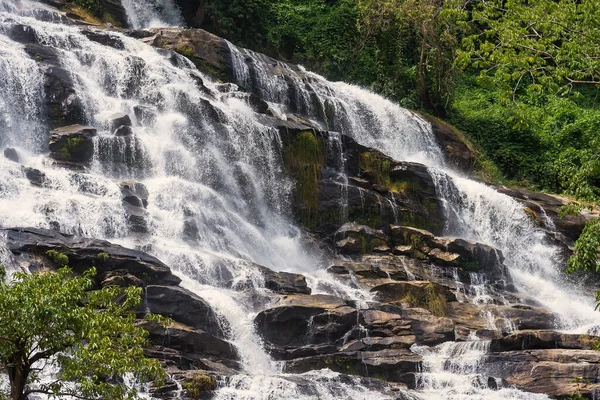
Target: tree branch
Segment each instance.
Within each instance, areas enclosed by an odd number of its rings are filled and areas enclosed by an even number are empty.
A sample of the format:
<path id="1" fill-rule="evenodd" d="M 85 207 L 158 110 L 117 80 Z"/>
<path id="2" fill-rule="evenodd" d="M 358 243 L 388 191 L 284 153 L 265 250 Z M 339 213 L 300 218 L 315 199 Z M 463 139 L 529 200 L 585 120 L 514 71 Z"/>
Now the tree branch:
<path id="1" fill-rule="evenodd" d="M 67 392 L 54 392 L 46 390 L 38 389 L 29 389 L 24 392 L 24 396 L 26 397 L 30 394 L 36 393 L 49 395 L 54 396 L 69 396 L 84 400 L 96 400 L 97 398 L 90 397 L 86 397 L 81 395 L 76 394 Z"/>

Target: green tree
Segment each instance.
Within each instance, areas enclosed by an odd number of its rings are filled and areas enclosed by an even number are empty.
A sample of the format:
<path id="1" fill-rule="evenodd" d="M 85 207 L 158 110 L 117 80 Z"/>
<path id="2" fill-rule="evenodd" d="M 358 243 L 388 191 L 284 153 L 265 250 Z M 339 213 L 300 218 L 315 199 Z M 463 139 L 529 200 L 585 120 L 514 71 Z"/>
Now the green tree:
<path id="1" fill-rule="evenodd" d="M 450 97 L 453 91 L 455 74 L 454 61 L 461 37 L 466 34 L 469 1 L 461 0 L 358 0 L 358 5 L 362 15 L 361 25 L 366 38 L 392 26 L 403 35 L 405 43 L 413 43 L 414 52 L 412 56 L 412 61 L 415 68 L 415 77 L 418 96 L 425 107 L 435 111 L 438 115 L 444 115 L 449 104 Z"/>
<path id="2" fill-rule="evenodd" d="M 0 281 L 0 368 L 9 376 L 11 400 L 26 400 L 30 394 L 41 393 L 58 397 L 69 396 L 85 399 L 136 399 L 136 390 L 123 382 L 123 376 L 130 374 L 141 380 L 162 379 L 165 375 L 158 361 L 144 358 L 142 345 L 146 342 L 147 332 L 136 325 L 134 309 L 141 302 L 141 288 L 106 287 L 101 290 L 92 291 L 95 272 L 93 268 L 78 277 L 74 276 L 69 268 L 64 267 L 55 272 L 44 272 L 35 274 L 15 273 L 11 278 Z M 51 381 L 41 379 L 42 370 L 53 364 L 59 371 Z"/>
<path id="3" fill-rule="evenodd" d="M 474 28 L 473 34 L 463 39 L 463 51 L 457 56 L 457 63 L 463 67 L 474 67 L 481 71 L 481 76 L 493 79 L 495 83 L 505 88 L 507 92 L 515 96 L 522 87 L 529 91 L 546 91 L 565 94 L 579 87 L 589 85 L 599 85 L 600 78 L 600 0 L 488 0 L 473 3 L 471 26 Z"/>

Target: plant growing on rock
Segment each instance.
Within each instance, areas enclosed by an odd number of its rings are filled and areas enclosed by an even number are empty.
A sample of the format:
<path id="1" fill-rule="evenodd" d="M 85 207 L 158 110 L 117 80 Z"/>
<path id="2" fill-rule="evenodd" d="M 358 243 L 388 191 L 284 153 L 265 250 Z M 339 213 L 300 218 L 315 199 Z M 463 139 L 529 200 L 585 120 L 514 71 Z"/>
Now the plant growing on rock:
<path id="1" fill-rule="evenodd" d="M 140 380 L 161 380 L 165 375 L 158 361 L 145 358 L 143 354 L 143 346 L 146 342 L 147 332 L 135 324 L 135 307 L 141 303 L 141 288 L 106 287 L 101 290 L 92 291 L 95 269 L 90 269 L 81 276 L 75 277 L 69 268 L 64 267 L 55 272 L 45 272 L 37 274 L 14 273 L 11 278 L 0 281 L 0 367 L 8 376 L 11 400 L 24 400 L 33 394 L 45 394 L 56 397 L 72 396 L 84 399 L 133 399 L 137 397 L 136 389 L 125 383 L 122 378 L 127 373 Z M 41 378 L 45 369 L 50 366 L 57 367 L 58 373 L 50 380 Z"/>

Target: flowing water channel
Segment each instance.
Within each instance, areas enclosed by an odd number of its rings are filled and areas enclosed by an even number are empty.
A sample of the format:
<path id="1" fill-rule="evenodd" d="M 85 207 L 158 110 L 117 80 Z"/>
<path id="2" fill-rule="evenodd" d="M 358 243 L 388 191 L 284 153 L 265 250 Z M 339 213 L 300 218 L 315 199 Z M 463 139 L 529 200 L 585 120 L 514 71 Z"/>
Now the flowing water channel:
<path id="1" fill-rule="evenodd" d="M 266 353 L 252 323 L 256 313 L 239 292 L 223 287 L 224 275 L 238 282 L 251 282 L 259 292 L 264 284 L 252 263 L 305 275 L 314 293 L 325 292 L 366 303 L 370 295 L 341 284 L 323 272 L 328 260 L 320 253 L 304 245 L 302 230 L 291 222 L 289 201 L 293 183 L 283 169 L 279 132 L 258 122 L 248 105 L 234 96 L 223 96 L 223 87 L 182 57 L 162 52 L 120 33 L 109 33 L 117 45 L 110 47 L 92 40 L 79 26 L 69 25 L 41 4 L 26 0 L 0 0 L 0 148 L 16 147 L 21 163 L 45 173 L 44 187 L 32 186 L 20 165 L 0 156 L 0 225 L 50 228 L 73 234 L 106 239 L 130 247 L 143 247 L 166 263 L 183 279 L 182 285 L 206 300 L 229 327 L 229 340 L 238 347 L 246 373 L 230 378 L 217 393 L 217 399 L 387 399 L 390 394 L 371 392 L 357 379 L 349 379 L 327 370 L 298 375 L 283 374 Z M 519 203 L 485 185 L 466 178 L 448 168 L 427 121 L 369 91 L 343 83 L 333 83 L 299 67 L 286 77 L 272 73 L 272 66 L 264 56 L 231 46 L 237 85 L 256 92 L 278 110 L 301 114 L 326 129 L 351 136 L 362 145 L 375 148 L 396 159 L 423 163 L 432 171 L 449 222 L 445 234 L 481 241 L 501 249 L 518 288 L 561 317 L 556 328 L 583 333 L 600 325 L 600 313 L 595 313 L 592 299 L 584 298 L 565 282 L 557 249 L 544 242 L 542 233 L 530 222 Z M 71 81 L 87 124 L 101 128 L 95 142 L 95 159 L 87 173 L 54 167 L 45 155 L 50 122 L 44 104 L 44 65 L 20 39 L 24 35 L 48 49 Z M 483 364 L 488 344 L 475 337 L 464 343 L 446 343 L 435 348 L 418 347 L 412 350 L 424 356 L 423 372 L 418 376 L 418 389 L 406 398 L 441 399 L 541 399 L 547 397 L 506 388 L 490 391 Z M 169 0 L 122 0 L 133 28 L 184 24 L 178 8 Z M 131 231 L 124 216 L 119 183 L 126 180 L 139 180 L 148 188 L 148 236 L 142 241 Z M 123 112 L 132 116 L 135 138 L 117 138 L 108 129 L 111 114 Z M 294 93 L 289 93 L 289 76 L 297 80 Z M 295 68 L 280 63 L 281 69 Z"/>

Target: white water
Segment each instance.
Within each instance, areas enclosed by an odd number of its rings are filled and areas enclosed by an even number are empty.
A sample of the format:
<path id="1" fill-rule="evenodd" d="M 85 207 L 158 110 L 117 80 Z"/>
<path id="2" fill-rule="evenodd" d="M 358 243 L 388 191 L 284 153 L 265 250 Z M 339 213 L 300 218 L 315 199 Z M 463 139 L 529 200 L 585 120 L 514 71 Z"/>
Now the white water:
<path id="1" fill-rule="evenodd" d="M 267 356 L 252 326 L 255 311 L 244 305 L 245 298 L 234 289 L 237 283 L 252 282 L 259 292 L 263 283 L 252 263 L 305 274 L 314 293 L 327 292 L 367 303 L 370 296 L 332 280 L 323 270 L 324 262 L 302 244 L 302 232 L 287 219 L 292 182 L 284 175 L 277 132 L 256 122 L 248 105 L 237 99 L 221 100 L 216 84 L 179 56 L 174 66 L 166 56 L 131 38 L 113 32 L 125 49 L 117 50 L 91 41 L 74 27 L 35 20 L 31 2 L 0 1 L 0 147 L 17 147 L 21 163 L 46 173 L 44 188 L 32 187 L 20 166 L 0 156 L 0 226 L 32 226 L 59 229 L 63 232 L 108 239 L 132 247 L 141 245 L 173 268 L 184 280 L 183 285 L 208 301 L 229 328 L 229 339 L 239 348 L 246 373 L 234 377 L 217 393 L 218 398 L 383 399 L 387 396 L 368 391 L 357 380 L 349 382 L 326 370 L 300 376 L 279 374 L 278 366 Z M 518 202 L 448 170 L 428 124 L 413 113 L 361 88 L 341 83 L 330 83 L 310 72 L 280 64 L 281 69 L 297 80 L 297 91 L 291 100 L 283 76 L 271 77 L 272 68 L 254 53 L 233 48 L 238 84 L 247 87 L 255 86 L 264 98 L 279 105 L 280 110 L 303 113 L 326 128 L 348 134 L 362 144 L 379 149 L 397 159 L 420 162 L 447 175 L 449 184 L 440 187 L 449 217 L 448 233 L 489 243 L 503 250 L 512 274 L 520 289 L 562 316 L 560 328 L 583 331 L 600 323 L 600 318 L 593 310 L 592 300 L 574 296 L 574 292 L 562 282 L 555 248 L 543 243 L 542 234 L 530 223 Z M 86 174 L 52 167 L 44 156 L 48 127 L 43 108 L 43 75 L 39 63 L 28 56 L 21 45 L 6 36 L 16 25 L 28 26 L 40 44 L 55 49 L 63 67 L 71 74 L 88 123 L 101 128 L 95 146 L 102 151 Z M 448 365 L 446 361 L 457 355 L 454 343 L 423 351 L 426 369 L 420 380 L 424 398 L 487 399 L 542 399 L 510 389 L 492 392 L 474 379 L 485 351 L 477 341 L 458 352 L 466 364 Z M 136 179 L 144 183 L 150 192 L 148 211 L 149 234 L 143 238 L 130 232 L 122 206 L 119 180 Z M 149 5 L 139 1 L 125 0 L 132 26 L 181 25 L 181 19 L 170 1 L 153 1 Z M 135 143 L 116 141 L 107 130 L 109 114 L 119 111 L 130 115 L 134 123 Z M 145 106 L 158 117 L 147 121 L 135 118 L 134 106 Z M 201 77 L 210 94 L 197 88 L 194 77 Z M 123 158 L 118 149 L 128 149 L 132 156 Z M 251 67 L 246 64 L 247 56 L 255 59 Z M 190 233 L 185 228 L 191 224 L 197 228 Z"/>
<path id="2" fill-rule="evenodd" d="M 434 139 L 430 124 L 418 116 L 364 89 L 343 83 L 332 83 L 315 74 L 278 63 L 250 51 L 232 48 L 238 83 L 251 89 L 268 99 L 285 104 L 289 112 L 305 113 L 324 128 L 343 132 L 364 145 L 375 148 L 398 160 L 421 162 L 428 166 L 444 206 L 447 219 L 446 235 L 466 238 L 489 244 L 501 250 L 506 258 L 505 262 L 518 289 L 540 302 L 543 306 L 557 315 L 557 329 L 580 333 L 597 332 L 600 322 L 600 313 L 595 311 L 593 298 L 582 295 L 580 289 L 568 283 L 563 273 L 564 261 L 560 259 L 558 249 L 544 241 L 544 233 L 533 225 L 520 204 L 515 200 L 483 184 L 466 178 L 448 167 Z M 425 398 L 480 399 L 546 398 L 506 389 L 494 392 L 476 383 L 466 375 L 464 368 L 477 370 L 486 353 L 486 349 L 477 347 L 483 342 L 475 341 L 466 343 L 468 354 L 462 354 L 461 345 L 449 343 L 428 351 L 420 351 L 424 356 L 425 372 L 419 377 Z M 475 291 L 474 302 L 483 305 L 492 301 L 484 281 L 471 287 Z M 294 81 L 297 91 L 290 94 L 286 79 Z M 489 315 L 490 328 L 495 329 L 494 316 Z M 447 364 L 448 360 L 458 358 L 460 365 Z M 507 329 L 514 329 L 514 324 L 508 320 Z"/>
<path id="3" fill-rule="evenodd" d="M 288 97 L 288 86 L 282 78 L 290 68 L 280 62 L 275 68 L 262 56 L 248 50 L 231 49 L 235 52 L 233 59 L 239 73 L 235 75 L 241 84 L 251 81 L 262 95 L 271 100 L 283 102 L 290 111 L 307 110 L 309 115 L 326 128 L 346 133 L 363 145 L 375 148 L 398 160 L 420 162 L 429 167 L 445 207 L 448 223 L 446 235 L 466 238 L 489 244 L 501 250 L 512 275 L 521 290 L 530 295 L 561 317 L 561 323 L 558 328 L 583 332 L 596 325 L 600 325 L 600 313 L 594 311 L 594 299 L 579 295 L 581 291 L 564 283 L 564 261 L 559 259 L 558 248 L 544 242 L 544 232 L 533 225 L 520 203 L 482 183 L 464 177 L 448 167 L 433 135 L 430 124 L 415 114 L 381 97 L 361 88 L 340 82 L 332 83 L 313 73 L 300 69 L 295 72 L 292 79 L 296 79 L 296 86 L 304 89 L 294 98 Z M 319 105 L 320 110 L 297 104 L 304 98 Z M 333 119 L 325 116 L 328 106 L 335 110 Z M 251 64 L 238 65 L 249 57 L 253 59 Z M 250 79 L 257 74 L 261 79 Z M 269 82 L 263 82 L 275 73 Z"/>
<path id="4" fill-rule="evenodd" d="M 184 23 L 181 11 L 172 0 L 120 0 L 127 14 L 129 24 L 132 29 L 141 29 L 170 26 L 171 27 L 184 26 Z"/>
<path id="5" fill-rule="evenodd" d="M 455 400 L 537 400 L 550 399 L 545 395 L 539 394 L 525 393 L 512 388 L 501 387 L 501 383 L 492 377 L 485 375 L 485 366 L 484 361 L 490 342 L 478 340 L 465 342 L 446 342 L 432 349 L 425 347 L 413 346 L 412 350 L 424 357 L 423 368 L 424 372 L 418 375 L 417 382 L 417 387 L 420 391 L 420 397 L 425 400 L 436 400 L 440 399 Z M 499 386 L 494 390 L 487 385 L 490 378 Z"/>

